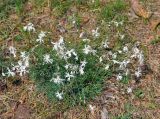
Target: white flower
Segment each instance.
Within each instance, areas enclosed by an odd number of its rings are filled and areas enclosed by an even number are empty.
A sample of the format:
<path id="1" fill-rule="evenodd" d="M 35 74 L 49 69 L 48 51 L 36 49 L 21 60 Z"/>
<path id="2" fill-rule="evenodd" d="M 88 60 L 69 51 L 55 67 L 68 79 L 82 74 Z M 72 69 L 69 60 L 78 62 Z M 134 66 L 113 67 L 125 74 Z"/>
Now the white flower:
<path id="1" fill-rule="evenodd" d="M 100 36 L 100 33 L 98 33 L 99 28 L 97 26 L 96 30 L 92 30 L 92 35 L 96 38 Z"/>
<path id="2" fill-rule="evenodd" d="M 139 64 L 142 65 L 144 64 L 144 56 L 142 52 L 143 51 L 141 51 L 136 47 L 135 47 L 131 50 L 133 50 L 133 56 L 132 54 L 131 58 L 138 58 Z"/>
<path id="3" fill-rule="evenodd" d="M 16 57 L 16 48 L 12 46 L 9 46 L 9 50 L 10 54 L 14 55 L 12 56 L 15 57 Z"/>
<path id="4" fill-rule="evenodd" d="M 95 55 L 97 51 L 92 49 L 91 53 L 94 55 Z"/>
<path id="5" fill-rule="evenodd" d="M 123 21 L 119 22 L 116 21 L 112 21 L 117 28 L 119 25 L 123 25 Z"/>
<path id="6" fill-rule="evenodd" d="M 115 60 L 112 60 L 114 64 L 119 64 L 121 63 Z"/>
<path id="7" fill-rule="evenodd" d="M 83 75 L 84 73 L 84 68 L 82 67 L 79 68 L 80 75 Z"/>
<path id="8" fill-rule="evenodd" d="M 34 25 L 32 23 L 28 23 L 27 25 L 23 27 L 24 32 L 25 31 L 30 31 L 28 32 L 32 31 L 35 31 Z"/>
<path id="9" fill-rule="evenodd" d="M 42 38 L 46 36 L 46 32 L 43 31 L 42 30 L 38 36 L 40 38 Z"/>
<path id="10" fill-rule="evenodd" d="M 57 52 L 58 56 L 63 59 L 67 61 L 68 57 L 66 55 L 64 51 L 61 51 Z"/>
<path id="11" fill-rule="evenodd" d="M 27 71 L 25 66 L 23 65 L 19 67 L 19 75 L 22 76 L 26 74 L 27 73 L 29 72 Z"/>
<path id="12" fill-rule="evenodd" d="M 28 66 L 29 68 L 29 56 L 27 57 L 24 59 L 23 58 L 24 64 L 27 68 Z"/>
<path id="13" fill-rule="evenodd" d="M 83 50 L 84 54 L 89 54 L 90 53 L 92 49 L 91 46 L 87 45 L 85 45 L 85 48 Z"/>
<path id="14" fill-rule="evenodd" d="M 65 76 L 69 82 L 71 79 L 72 78 L 76 77 L 73 75 L 73 72 L 69 73 L 66 73 Z"/>
<path id="15" fill-rule="evenodd" d="M 137 47 L 133 47 L 135 48 L 132 48 L 133 54 L 131 57 L 132 58 L 136 58 L 138 55 L 140 51 Z"/>
<path id="16" fill-rule="evenodd" d="M 44 42 L 44 37 L 46 36 L 46 32 L 41 31 L 39 35 L 38 34 L 38 39 L 36 39 L 37 42 L 42 43 Z"/>
<path id="17" fill-rule="evenodd" d="M 128 95 L 130 93 L 132 93 L 132 88 L 129 87 L 127 90 Z"/>
<path id="18" fill-rule="evenodd" d="M 80 74 L 83 75 L 84 73 L 84 69 L 87 63 L 85 60 L 80 62 L 82 63 L 81 64 L 79 70 Z"/>
<path id="19" fill-rule="evenodd" d="M 25 66 L 28 67 L 29 67 L 29 56 L 25 51 L 23 52 L 19 52 L 21 53 L 20 57 L 22 58 L 22 62 L 23 61 Z"/>
<path id="20" fill-rule="evenodd" d="M 108 53 L 109 55 L 113 55 L 113 54 L 110 50 Z"/>
<path id="21" fill-rule="evenodd" d="M 93 113 L 93 112 L 95 108 L 95 106 L 94 106 L 90 104 L 89 103 L 89 108 L 92 113 Z"/>
<path id="22" fill-rule="evenodd" d="M 124 70 L 127 66 L 129 62 L 130 64 L 130 60 L 125 60 L 121 62 L 120 63 L 119 69 L 120 68 L 122 70 Z"/>
<path id="23" fill-rule="evenodd" d="M 6 75 L 3 71 L 2 74 L 3 77 L 6 76 Z"/>
<path id="24" fill-rule="evenodd" d="M 120 21 L 119 24 L 122 25 L 123 25 L 124 21 Z"/>
<path id="25" fill-rule="evenodd" d="M 90 39 L 85 38 L 81 40 L 84 42 L 90 42 Z"/>
<path id="26" fill-rule="evenodd" d="M 122 41 L 125 37 L 125 35 L 121 34 L 120 35 L 120 39 L 122 39 Z"/>
<path id="27" fill-rule="evenodd" d="M 64 98 L 62 97 L 63 93 L 62 92 L 60 93 L 61 92 L 56 92 L 55 94 L 58 99 L 61 100 Z"/>
<path id="28" fill-rule="evenodd" d="M 110 66 L 109 65 L 108 63 L 105 67 L 105 70 L 108 70 Z"/>
<path id="29" fill-rule="evenodd" d="M 60 76 L 58 74 L 57 76 L 52 78 L 50 81 L 55 83 L 58 84 L 62 84 L 64 80 L 65 79 L 60 78 Z"/>
<path id="30" fill-rule="evenodd" d="M 26 74 L 27 73 L 28 73 L 27 69 L 29 66 L 29 55 L 27 55 L 25 51 L 23 53 L 22 51 L 20 57 L 23 59 L 19 60 L 17 65 L 13 65 L 12 70 L 17 71 L 15 72 L 19 73 L 20 76 L 22 76 Z"/>
<path id="31" fill-rule="evenodd" d="M 84 73 L 84 69 L 87 63 L 85 60 L 80 62 L 82 63 L 81 64 L 79 68 L 80 75 L 83 75 Z"/>
<path id="32" fill-rule="evenodd" d="M 128 68 L 127 70 L 126 68 L 125 74 L 126 76 L 130 73 Z"/>
<path id="33" fill-rule="evenodd" d="M 18 72 L 20 76 L 22 76 L 26 74 L 27 72 L 28 74 L 27 68 L 29 65 L 27 60 L 23 61 L 19 60 L 17 65 L 16 65 L 11 69 L 16 70 L 17 74 Z M 27 63 L 26 64 L 26 62 L 27 62 Z"/>
<path id="34" fill-rule="evenodd" d="M 69 63 L 64 66 L 67 71 L 70 67 L 71 65 L 71 64 Z"/>
<path id="35" fill-rule="evenodd" d="M 127 53 L 128 51 L 128 47 L 126 46 L 122 49 L 124 50 L 122 51 Z"/>
<path id="36" fill-rule="evenodd" d="M 85 67 L 87 63 L 85 59 L 84 61 L 79 62 L 82 64 L 79 66 L 84 67 Z"/>
<path id="37" fill-rule="evenodd" d="M 85 48 L 83 49 L 83 53 L 87 55 L 87 54 L 92 53 L 94 56 L 96 54 L 96 50 L 93 50 L 91 46 L 89 45 L 85 45 Z"/>
<path id="38" fill-rule="evenodd" d="M 121 54 L 123 52 L 120 50 L 118 50 L 118 53 Z"/>
<path id="39" fill-rule="evenodd" d="M 123 76 L 120 74 L 118 74 L 117 79 L 118 80 L 122 80 Z"/>
<path id="40" fill-rule="evenodd" d="M 26 58 L 26 52 L 24 51 L 25 52 L 20 52 L 21 55 L 19 56 L 24 59 Z"/>
<path id="41" fill-rule="evenodd" d="M 138 70 L 136 72 L 135 70 L 135 75 L 138 79 L 142 74 L 142 72 L 140 68 L 138 66 Z"/>
<path id="42" fill-rule="evenodd" d="M 138 56 L 139 64 L 142 65 L 144 64 L 144 56 L 142 52 L 143 51 L 141 51 Z"/>
<path id="43" fill-rule="evenodd" d="M 53 42 L 51 43 L 55 46 L 53 46 L 53 50 L 54 50 L 58 51 L 59 47 L 59 42 L 54 42 L 56 43 Z"/>
<path id="44" fill-rule="evenodd" d="M 92 3 L 96 2 L 94 1 L 96 0 L 92 0 Z"/>
<path id="45" fill-rule="evenodd" d="M 103 60 L 102 57 L 100 57 L 99 60 L 100 64 Z"/>
<path id="46" fill-rule="evenodd" d="M 74 49 L 72 49 L 72 53 L 75 57 L 76 60 L 78 60 L 78 56 Z"/>
<path id="47" fill-rule="evenodd" d="M 83 31 L 81 34 L 80 32 L 79 38 L 83 38 L 83 37 L 85 33 Z"/>
<path id="48" fill-rule="evenodd" d="M 112 23 L 114 23 L 117 28 L 119 25 L 119 23 L 115 21 Z"/>
<path id="49" fill-rule="evenodd" d="M 136 47 L 134 47 L 133 50 L 134 54 L 139 54 L 140 50 Z"/>
<path id="50" fill-rule="evenodd" d="M 72 50 L 68 50 L 66 53 L 66 54 L 68 57 L 69 59 L 72 55 Z"/>
<path id="51" fill-rule="evenodd" d="M 70 49 L 72 50 L 68 50 L 66 53 L 66 56 L 69 58 L 71 58 L 72 55 L 74 55 L 76 60 L 78 60 L 78 56 L 74 49 Z"/>
<path id="52" fill-rule="evenodd" d="M 68 63 L 64 66 L 66 70 L 71 70 L 72 72 L 76 72 L 78 68 L 78 65 L 75 65 L 73 64 Z"/>
<path id="53" fill-rule="evenodd" d="M 73 20 L 72 23 L 73 25 L 76 24 L 76 20 Z"/>
<path id="54" fill-rule="evenodd" d="M 64 43 L 64 39 L 61 35 L 59 41 L 59 45 L 63 45 Z"/>
<path id="55" fill-rule="evenodd" d="M 117 53 L 113 53 L 115 54 L 112 54 L 112 58 L 115 59 L 117 58 Z"/>
<path id="56" fill-rule="evenodd" d="M 107 39 L 106 41 L 102 42 L 102 47 L 106 49 L 107 48 L 109 48 L 109 43 Z"/>
<path id="57" fill-rule="evenodd" d="M 54 60 L 50 58 L 50 54 L 46 54 L 43 56 L 44 58 L 43 57 L 44 63 L 49 64 L 47 63 L 52 63 L 53 61 Z"/>
<path id="58" fill-rule="evenodd" d="M 61 35 L 59 40 L 60 41 L 58 41 L 54 43 L 53 42 L 51 43 L 55 46 L 53 46 L 53 50 L 55 50 L 56 51 L 58 56 L 63 59 L 66 60 L 69 58 L 66 56 L 66 50 L 67 50 L 65 46 L 64 40 L 62 36 Z M 77 56 L 76 58 L 78 58 Z"/>
<path id="59" fill-rule="evenodd" d="M 8 73 L 7 71 L 8 77 L 13 76 L 14 78 L 15 74 L 15 73 L 8 68 L 7 69 Z"/>

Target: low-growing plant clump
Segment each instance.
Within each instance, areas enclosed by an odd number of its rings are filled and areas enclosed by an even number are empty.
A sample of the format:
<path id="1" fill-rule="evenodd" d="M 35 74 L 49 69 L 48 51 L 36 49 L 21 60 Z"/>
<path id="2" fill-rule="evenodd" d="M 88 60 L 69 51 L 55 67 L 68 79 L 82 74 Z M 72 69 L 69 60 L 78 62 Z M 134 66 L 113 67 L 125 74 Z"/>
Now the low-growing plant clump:
<path id="1" fill-rule="evenodd" d="M 10 56 L 15 61 L 18 63 L 12 62 L 9 67 L 4 67 L 1 65 L 3 77 L 13 77 L 18 75 L 21 77 L 28 74 L 30 78 L 34 80 L 38 90 L 46 95 L 50 101 L 57 102 L 66 105 L 70 107 L 77 105 L 85 105 L 89 101 L 93 99 L 102 92 L 105 86 L 106 80 L 108 80 L 112 77 L 114 77 L 119 81 L 125 82 L 134 77 L 138 80 L 142 77 L 142 71 L 141 66 L 144 65 L 144 57 L 143 53 L 140 49 L 140 44 L 137 42 L 134 43 L 124 35 L 122 35 L 119 31 L 116 37 L 116 42 L 111 47 L 112 40 L 108 33 L 104 33 L 102 38 L 101 26 L 94 29 L 89 33 L 84 31 L 80 33 L 77 41 L 73 41 L 72 39 L 65 39 L 62 35 L 55 41 L 48 38 L 50 32 L 38 31 L 37 30 L 32 23 L 28 23 L 22 30 L 24 34 L 21 36 L 29 35 L 29 36 L 37 34 L 34 40 L 30 38 L 27 47 L 27 49 L 29 44 L 30 49 L 20 51 L 20 49 L 16 49 L 13 45 L 9 46 L 8 49 Z M 111 21 L 105 26 L 109 28 L 113 27 L 118 29 L 123 26 L 123 21 L 118 22 L 116 21 Z M 124 42 L 126 38 L 130 42 Z"/>

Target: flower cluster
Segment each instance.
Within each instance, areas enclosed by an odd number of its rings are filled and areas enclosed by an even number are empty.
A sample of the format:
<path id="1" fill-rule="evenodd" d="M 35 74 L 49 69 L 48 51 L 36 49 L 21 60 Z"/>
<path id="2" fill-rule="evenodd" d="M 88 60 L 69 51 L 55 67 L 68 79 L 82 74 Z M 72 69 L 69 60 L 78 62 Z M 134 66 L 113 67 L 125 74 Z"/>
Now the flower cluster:
<path id="1" fill-rule="evenodd" d="M 9 77 L 12 76 L 13 77 L 17 74 L 19 74 L 19 76 L 24 76 L 27 72 L 28 74 L 29 62 L 29 55 L 25 52 L 21 52 L 20 59 L 21 57 L 20 61 L 19 59 L 16 65 L 15 66 L 13 63 L 11 68 L 7 67 L 7 71 L 5 74 L 3 71 L 3 76 L 7 76 L 6 75 Z M 14 52 L 15 53 L 14 55 L 16 58 L 16 53 Z M 12 51 L 11 53 L 13 53 Z"/>
<path id="2" fill-rule="evenodd" d="M 63 67 L 62 67 L 58 65 L 57 63 L 55 68 L 57 69 L 55 73 L 51 75 L 53 76 L 52 77 L 49 81 L 55 85 L 59 86 L 64 85 L 65 85 L 66 82 L 69 82 L 76 79 L 79 76 L 85 75 L 85 70 L 87 63 L 88 63 L 86 59 L 87 59 L 88 55 L 90 56 L 92 55 L 96 55 L 96 50 L 95 50 L 89 45 L 85 44 L 83 49 L 81 49 L 82 54 L 87 58 L 79 58 L 79 56 L 76 50 L 76 49 L 67 47 L 63 37 L 61 35 L 59 39 L 57 42 L 51 42 L 53 46 L 52 48 L 52 52 L 54 53 L 55 56 L 53 57 L 56 57 L 63 61 L 65 63 Z M 53 55 L 53 54 L 45 53 L 47 54 L 43 54 L 43 65 L 48 64 L 52 65 L 54 61 L 54 59 L 50 56 Z M 63 91 L 59 89 L 59 90 L 56 91 L 55 94 L 58 99 L 61 100 L 64 98 L 65 91 Z M 65 72 L 63 74 L 60 70 L 63 68 L 65 69 Z M 64 93 L 59 93 L 62 92 Z"/>
<path id="3" fill-rule="evenodd" d="M 28 32 L 35 31 L 34 25 L 32 23 L 28 23 L 27 25 L 23 27 L 24 32 L 25 31 L 30 31 Z"/>
<path id="4" fill-rule="evenodd" d="M 15 58 L 16 56 L 16 48 L 12 46 L 9 46 L 9 50 L 10 54 L 14 56 Z"/>
<path id="5" fill-rule="evenodd" d="M 46 32 L 41 31 L 39 35 L 38 34 L 38 39 L 36 39 L 37 42 L 42 43 L 44 42 L 44 37 L 46 36 Z"/>
<path id="6" fill-rule="evenodd" d="M 135 75 L 135 77 L 140 78 L 142 75 L 142 71 L 141 67 L 144 63 L 144 56 L 142 51 L 137 47 L 137 43 L 134 45 L 129 47 L 129 44 L 126 44 L 125 46 L 118 50 L 113 52 L 114 51 L 109 51 L 102 55 L 104 56 L 99 58 L 99 62 L 103 63 L 105 67 L 105 68 L 107 71 L 112 64 L 112 67 L 116 67 L 115 69 L 117 73 L 116 75 L 116 79 L 118 80 L 122 80 L 124 76 Z M 110 44 L 108 37 L 107 40 L 102 41 L 101 46 L 101 48 L 105 48 L 103 49 L 109 48 L 109 44 Z M 108 64 L 105 64 L 103 61 L 105 57 L 106 62 L 108 62 Z M 137 65 L 135 66 L 131 68 L 130 66 L 133 65 Z M 137 64 L 134 63 L 135 59 L 137 62 Z M 123 57 L 123 59 L 123 61 L 121 58 L 119 57 Z M 136 68 L 134 69 L 132 68 L 134 67 Z M 126 56 L 124 57 L 122 56 Z"/>
<path id="7" fill-rule="evenodd" d="M 94 56 L 96 54 L 96 50 L 93 50 L 91 46 L 89 45 L 85 45 L 84 49 L 83 50 L 84 54 L 88 55 L 88 54 L 92 53 Z"/>
<path id="8" fill-rule="evenodd" d="M 50 58 L 50 54 L 46 54 L 42 57 L 45 57 L 43 59 L 44 63 L 48 64 L 48 63 L 52 64 L 53 60 L 53 59 Z"/>
<path id="9" fill-rule="evenodd" d="M 51 42 L 51 46 L 39 45 L 44 43 L 44 39 L 47 39 L 47 32 L 41 31 L 38 35 L 36 40 L 34 40 L 40 44 L 32 47 L 29 52 L 22 52 L 18 55 L 17 49 L 11 45 L 9 48 L 9 52 L 14 58 L 18 59 L 17 63 L 12 64 L 11 67 L 7 67 L 5 73 L 3 72 L 3 76 L 13 77 L 18 74 L 19 76 L 23 76 L 31 70 L 29 75 L 33 75 L 37 82 L 44 87 L 47 93 L 52 93 L 48 95 L 53 95 L 53 97 L 59 100 L 63 100 L 64 98 L 79 97 L 75 100 L 82 100 L 82 98 L 84 103 L 88 94 L 94 96 L 96 93 L 96 88 L 100 90 L 102 88 L 103 80 L 107 77 L 108 79 L 111 73 L 108 72 L 113 72 L 113 75 L 118 81 L 123 79 L 125 77 L 130 75 L 134 75 L 139 79 L 142 75 L 142 71 L 141 67 L 144 63 L 144 56 L 142 51 L 138 48 L 137 44 L 133 45 L 133 46 L 129 44 L 125 44 L 118 49 L 114 50 L 109 50 L 111 42 L 108 36 L 104 39 L 100 39 L 101 36 L 99 27 L 95 28 L 97 29 L 91 31 L 90 36 L 92 36 L 88 38 L 85 36 L 85 32 L 80 33 L 79 38 L 84 42 L 80 42 L 78 46 L 72 46 L 68 45 L 63 36 L 59 36 L 59 39 L 55 42 Z M 35 31 L 34 24 L 30 23 L 22 29 L 28 32 Z M 48 50 L 40 53 L 36 53 L 40 56 L 34 56 L 37 48 L 43 48 Z M 111 21 L 110 24 L 114 24 L 117 28 L 124 23 L 122 22 Z M 125 39 L 124 35 L 121 35 L 118 31 L 118 36 L 121 40 Z M 28 56 L 32 56 L 35 58 L 33 62 L 28 62 L 33 60 Z M 130 93 L 132 89 L 128 89 L 127 92 Z M 130 65 L 135 65 L 133 70 Z M 136 59 L 137 63 L 133 63 Z M 91 105 L 90 108 L 94 108 Z M 93 44 L 94 42 L 94 48 L 92 44 Z M 92 38 L 93 40 L 89 40 Z"/>
<path id="10" fill-rule="evenodd" d="M 99 28 L 98 27 L 94 30 L 92 30 L 92 34 L 94 38 L 98 38 L 100 35 L 99 31 L 98 33 Z"/>
<path id="11" fill-rule="evenodd" d="M 110 27 L 112 24 L 116 26 L 117 27 L 122 26 L 123 25 L 123 21 L 117 22 L 119 21 L 110 21 L 109 24 Z"/>

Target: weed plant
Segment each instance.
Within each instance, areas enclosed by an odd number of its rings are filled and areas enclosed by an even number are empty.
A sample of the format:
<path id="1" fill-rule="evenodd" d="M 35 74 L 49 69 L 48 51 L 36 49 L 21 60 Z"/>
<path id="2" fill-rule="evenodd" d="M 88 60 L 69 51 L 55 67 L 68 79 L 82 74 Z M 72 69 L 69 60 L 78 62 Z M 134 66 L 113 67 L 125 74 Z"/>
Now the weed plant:
<path id="1" fill-rule="evenodd" d="M 20 29 L 20 34 L 14 38 L 18 41 L 22 41 L 25 38 L 24 42 L 28 45 L 23 50 L 17 49 L 13 45 L 8 47 L 7 47 L 10 54 L 11 59 L 15 59 L 17 62 L 11 63 L 11 66 L 4 67 L 3 77 L 13 77 L 16 75 L 22 76 L 29 75 L 30 79 L 34 81 L 37 88 L 39 92 L 47 96 L 49 100 L 59 104 L 63 104 L 70 107 L 77 105 L 85 105 L 89 101 L 93 99 L 102 92 L 105 86 L 106 80 L 112 77 L 121 82 L 127 84 L 130 79 L 135 76 L 138 81 L 142 76 L 142 71 L 141 67 L 144 63 L 144 56 L 141 50 L 139 43 L 133 43 L 132 40 L 123 34 L 123 21 L 118 21 L 114 20 L 114 14 L 120 14 L 125 8 L 125 3 L 121 0 L 117 0 L 117 1 L 107 5 L 102 11 L 102 16 L 108 22 L 105 22 L 89 32 L 82 31 L 82 32 L 78 34 L 76 42 L 71 39 L 67 39 L 63 36 L 63 32 L 56 41 L 49 38 L 48 36 L 49 32 L 45 31 L 40 31 L 34 27 L 34 24 L 30 23 L 27 24 Z M 56 1 L 52 2 L 52 7 L 59 10 L 63 15 L 72 3 L 68 0 L 64 2 L 62 1 Z M 21 6 L 21 2 L 17 2 L 17 10 L 20 11 L 22 7 Z M 80 24 L 80 20 L 75 20 L 73 24 L 74 25 Z M 79 4 L 85 4 L 85 1 L 81 1 L 77 0 L 76 3 Z M 109 31 L 115 31 L 113 38 Z M 37 2 L 42 3 L 43 0 L 37 0 Z M 98 0 L 96 1 L 97 7 L 99 2 Z M 5 62 L 2 58 L 1 63 Z"/>

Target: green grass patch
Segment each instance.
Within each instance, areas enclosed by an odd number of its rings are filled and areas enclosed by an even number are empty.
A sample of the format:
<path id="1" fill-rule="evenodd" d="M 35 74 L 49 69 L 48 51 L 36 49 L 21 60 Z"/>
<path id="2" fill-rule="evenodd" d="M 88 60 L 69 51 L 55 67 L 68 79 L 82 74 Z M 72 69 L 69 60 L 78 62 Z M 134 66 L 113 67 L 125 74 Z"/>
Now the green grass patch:
<path id="1" fill-rule="evenodd" d="M 56 52 L 52 51 L 50 51 L 51 57 L 53 60 L 52 64 L 43 64 L 43 54 L 47 53 L 48 49 L 46 48 L 41 48 L 42 46 L 38 47 L 36 50 L 37 63 L 33 65 L 30 71 L 31 77 L 31 78 L 35 80 L 36 83 L 39 90 L 45 93 L 51 101 L 55 101 L 53 102 L 59 101 L 55 95 L 55 92 L 59 91 L 64 93 L 63 94 L 63 98 L 62 103 L 70 107 L 77 105 L 83 105 L 90 100 L 95 98 L 95 96 L 96 96 L 102 92 L 104 84 L 105 79 L 109 78 L 112 73 L 109 69 L 109 71 L 105 71 L 105 69 L 101 68 L 101 66 L 99 63 L 99 59 L 97 59 L 97 56 L 91 55 L 85 55 L 82 51 L 81 44 L 77 47 L 75 47 L 72 42 L 72 45 L 68 45 L 69 48 L 75 48 L 77 53 L 78 53 L 79 59 L 75 61 L 74 57 L 70 58 L 67 62 L 59 57 L 57 56 Z M 77 66 L 85 59 L 87 63 L 83 75 L 81 75 L 77 72 L 76 74 L 75 72 L 75 77 L 68 81 L 67 80 L 63 81 L 63 84 L 57 84 L 53 82 L 49 81 L 54 77 L 54 75 L 58 74 L 63 79 L 65 79 L 65 76 L 66 72 L 72 72 L 72 69 L 65 69 L 65 65 L 67 64 L 71 64 L 75 66 Z M 77 68 L 73 70 L 77 71 Z"/>
<path id="2" fill-rule="evenodd" d="M 138 89 L 134 91 L 135 96 L 139 98 L 143 98 L 144 96 L 144 94 L 142 90 L 140 89 Z"/>
<path id="3" fill-rule="evenodd" d="M 122 80 L 120 82 L 124 84 L 128 84 L 129 82 L 130 77 L 128 76 L 123 76 Z"/>
<path id="4" fill-rule="evenodd" d="M 8 17 L 8 15 L 14 12 L 14 11 L 17 12 L 18 15 L 20 15 L 23 10 L 23 8 L 24 4 L 29 0 L 1 0 L 0 3 L 0 19 L 4 19 Z"/>
<path id="5" fill-rule="evenodd" d="M 119 16 L 117 17 L 121 17 L 122 13 L 121 15 L 122 11 L 126 10 L 126 5 L 125 1 L 121 0 L 117 0 L 113 2 L 111 2 L 107 4 L 106 5 L 103 9 L 102 7 L 101 16 L 101 17 L 107 21 L 111 21 L 112 20 L 116 17 Z"/>
<path id="6" fill-rule="evenodd" d="M 150 42 L 152 45 L 156 45 L 156 44 L 160 43 L 160 37 L 158 37 L 156 38 Z"/>
<path id="7" fill-rule="evenodd" d="M 64 1 L 60 1 L 52 0 L 51 3 L 51 9 L 55 10 L 54 11 L 54 15 L 55 14 L 60 17 L 60 16 L 64 15 L 73 3 L 72 1 L 68 0 Z"/>

